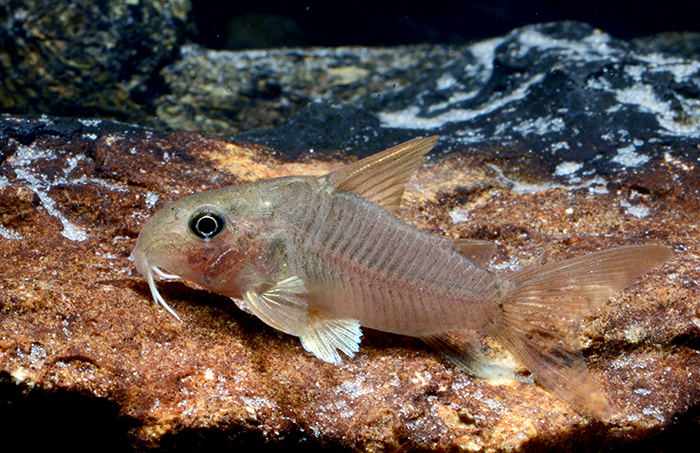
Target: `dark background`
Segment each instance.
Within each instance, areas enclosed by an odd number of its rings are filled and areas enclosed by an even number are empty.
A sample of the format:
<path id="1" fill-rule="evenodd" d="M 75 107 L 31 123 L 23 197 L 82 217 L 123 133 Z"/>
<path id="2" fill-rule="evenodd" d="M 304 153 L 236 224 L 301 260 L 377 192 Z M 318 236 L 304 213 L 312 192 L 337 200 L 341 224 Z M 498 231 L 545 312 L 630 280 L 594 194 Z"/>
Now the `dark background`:
<path id="1" fill-rule="evenodd" d="M 507 0 L 480 1 L 436 0 L 425 2 L 366 0 L 347 1 L 310 0 L 302 2 L 268 1 L 247 2 L 203 0 L 192 0 L 195 29 L 190 39 L 206 47 L 216 49 L 232 49 L 307 46 L 340 46 L 347 45 L 388 46 L 419 43 L 448 43 L 461 44 L 480 39 L 502 35 L 515 28 L 532 23 L 568 20 L 586 22 L 618 38 L 624 39 L 654 34 L 666 31 L 700 31 L 700 0 L 639 2 L 619 2 L 614 0 L 558 1 L 542 1 L 538 2 Z"/>

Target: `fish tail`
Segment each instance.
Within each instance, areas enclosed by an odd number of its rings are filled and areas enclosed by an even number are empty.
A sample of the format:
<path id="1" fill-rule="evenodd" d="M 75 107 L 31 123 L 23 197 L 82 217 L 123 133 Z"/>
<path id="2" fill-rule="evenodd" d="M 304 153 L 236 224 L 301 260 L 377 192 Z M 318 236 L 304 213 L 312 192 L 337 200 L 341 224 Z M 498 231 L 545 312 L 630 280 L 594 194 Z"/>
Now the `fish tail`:
<path id="1" fill-rule="evenodd" d="M 595 253 L 543 266 L 524 269 L 507 276 L 511 286 L 501 303 L 495 306 L 485 331 L 496 338 L 523 363 L 543 387 L 584 415 L 602 420 L 609 419 L 612 412 L 605 395 L 588 370 L 582 355 L 579 337 L 579 328 L 583 318 L 639 277 L 670 258 L 671 252 L 665 247 L 652 245 L 623 247 Z"/>

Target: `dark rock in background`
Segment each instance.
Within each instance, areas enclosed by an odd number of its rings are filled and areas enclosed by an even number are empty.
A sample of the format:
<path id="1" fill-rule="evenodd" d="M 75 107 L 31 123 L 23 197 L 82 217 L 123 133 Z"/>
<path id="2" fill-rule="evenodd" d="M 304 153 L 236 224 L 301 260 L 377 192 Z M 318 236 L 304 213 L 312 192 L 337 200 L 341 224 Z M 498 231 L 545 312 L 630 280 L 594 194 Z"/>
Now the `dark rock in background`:
<path id="1" fill-rule="evenodd" d="M 46 435 L 32 441 L 48 449 L 64 438 L 75 449 L 210 449 L 233 445 L 273 450 L 301 445 L 311 449 L 474 451 L 543 451 L 620 449 L 656 451 L 679 445 L 696 434 L 700 388 L 700 248 L 697 215 L 700 205 L 700 71 L 696 33 L 669 33 L 624 41 L 580 22 L 561 22 L 520 27 L 503 36 L 468 44 L 468 39 L 436 40 L 390 48 L 325 48 L 217 51 L 186 43 L 189 2 L 20 2 L 0 1 L 0 101 L 6 114 L 0 119 L 0 422 L 8 436 L 31 438 L 38 423 Z M 143 222 L 168 202 L 201 190 L 281 175 L 328 172 L 344 160 L 362 157 L 413 136 L 441 134 L 435 153 L 409 186 L 401 215 L 407 221 L 433 234 L 495 240 L 501 249 L 492 267 L 503 271 L 620 245 L 663 242 L 676 252 L 674 259 L 611 300 L 584 324 L 582 333 L 589 364 L 618 413 L 611 423 L 588 422 L 533 383 L 525 370 L 514 366 L 515 382 L 496 383 L 463 376 L 413 339 L 367 331 L 358 357 L 334 368 L 305 354 L 296 340 L 273 331 L 233 307 L 229 300 L 177 282 L 162 284 L 162 292 L 186 321 L 180 325 L 151 303 L 147 286 L 127 259 Z M 298 29 L 287 21 L 288 38 L 310 40 L 301 18 Z M 235 137 L 241 141 L 163 130 L 187 130 Z M 137 127 L 99 119 L 121 119 Z M 506 1 L 495 6 L 518 8 Z"/>
<path id="2" fill-rule="evenodd" d="M 41 0 L 2 0 L 0 5 L 0 107 L 4 112 L 23 113 L 45 113 L 64 116 L 108 117 L 137 123 L 143 121 L 150 112 L 149 102 L 152 97 L 166 89 L 159 71 L 175 57 L 182 41 L 190 4 L 189 0 L 142 0 L 134 2 L 119 0 L 100 1 L 80 0 L 65 2 Z"/>
<path id="3" fill-rule="evenodd" d="M 524 27 L 505 36 L 460 48 L 444 66 L 423 69 L 412 83 L 402 83 L 400 88 L 359 95 L 351 101 L 357 107 L 342 106 L 331 100 L 310 105 L 286 123 L 274 129 L 246 133 L 239 137 L 277 148 L 297 151 L 310 148 L 357 149 L 364 143 L 379 141 L 382 145 L 420 135 L 440 134 L 445 137 L 443 144 L 468 146 L 472 155 L 483 161 L 507 158 L 510 164 L 502 171 L 521 178 L 551 176 L 564 183 L 594 184 L 598 176 L 614 173 L 623 167 L 633 168 L 651 159 L 657 159 L 681 145 L 691 150 L 688 158 L 695 159 L 700 130 L 700 63 L 664 52 L 661 41 L 652 50 L 633 46 L 580 23 L 568 22 Z M 364 82 L 358 80 L 354 85 L 360 89 Z M 343 122 L 343 114 L 353 119 Z"/>
<path id="4" fill-rule="evenodd" d="M 306 106 L 317 101 L 326 101 L 331 105 L 339 103 L 355 103 L 358 98 L 372 96 L 406 85 L 429 69 L 441 66 L 455 56 L 453 46 L 430 47 L 420 46 L 398 49 L 364 49 L 360 48 L 255 50 L 236 52 L 213 51 L 194 45 L 185 45 L 181 50 L 180 59 L 161 70 L 168 92 L 152 101 L 156 113 L 146 123 L 158 129 L 182 129 L 209 133 L 230 135 L 261 129 L 279 127 Z"/>
<path id="5" fill-rule="evenodd" d="M 312 102 L 325 101 L 332 105 L 346 103 L 376 113 L 395 109 L 400 100 L 371 102 L 375 97 L 387 95 L 403 97 L 407 102 L 420 93 L 421 103 L 431 108 L 430 117 L 439 117 L 439 100 L 458 90 L 479 88 L 479 94 L 454 106 L 455 98 L 447 107 L 475 110 L 492 99 L 507 102 L 508 85 L 525 89 L 559 83 L 543 95 L 555 97 L 547 108 L 592 108 L 591 104 L 577 106 L 576 94 L 601 98 L 606 90 L 587 85 L 590 79 L 611 77 L 629 88 L 634 78 L 623 71 L 651 67 L 641 84 L 665 86 L 670 93 L 659 93 L 662 103 L 677 92 L 684 99 L 698 99 L 691 83 L 669 84 L 657 79 L 671 70 L 671 60 L 654 62 L 641 57 L 645 54 L 666 55 L 696 61 L 698 33 L 667 33 L 655 38 L 641 38 L 627 43 L 581 25 L 566 23 L 546 28 L 525 29 L 469 47 L 465 42 L 483 34 L 467 34 L 473 27 L 464 25 L 464 39 L 430 39 L 417 30 L 398 42 L 435 42 L 441 45 L 422 45 L 393 48 L 281 49 L 217 52 L 191 44 L 182 46 L 186 39 L 207 43 L 203 37 L 215 32 L 225 38 L 226 30 L 217 30 L 218 21 L 242 9 L 242 5 L 228 4 L 215 8 L 200 0 L 192 8 L 189 1 L 103 2 L 92 8 L 90 0 L 62 4 L 5 0 L 0 2 L 0 63 L 0 105 L 5 113 L 97 117 L 113 119 L 155 128 L 232 135 L 279 126 Z M 489 8 L 448 3 L 425 12 L 403 5 L 372 7 L 363 2 L 345 14 L 347 21 L 320 21 L 323 8 L 299 13 L 299 6 L 281 7 L 280 13 L 312 15 L 308 23 L 321 23 L 329 29 L 340 29 L 364 17 L 376 22 L 403 15 L 411 20 L 433 21 L 432 28 L 457 23 L 478 23 L 486 27 L 509 25 L 507 14 L 502 20 L 491 19 L 506 10 L 520 21 L 565 17 L 557 5 L 538 6 L 503 1 Z M 654 9 L 641 5 L 626 22 L 631 28 L 622 35 L 650 32 L 649 23 L 682 25 L 698 5 L 669 3 Z M 610 25 L 610 5 L 577 5 L 581 18 L 592 18 L 585 14 L 598 10 L 601 25 Z M 387 30 L 365 24 L 360 35 L 366 39 Z M 665 116 L 686 114 L 676 101 Z M 451 64 L 450 73 L 458 85 L 449 88 L 450 81 L 442 67 Z M 411 84 L 413 91 L 395 95 L 390 92 Z M 323 43 L 323 38 L 310 36 L 303 43 Z M 419 90 L 438 90 L 424 100 Z M 387 21 L 386 29 L 395 31 L 401 27 Z M 528 65 L 528 74 L 520 74 L 519 65 Z M 574 46 L 576 39 L 589 36 L 579 47 Z M 549 74 L 546 80 L 534 81 L 536 75 Z M 427 76 L 424 84 L 414 85 L 421 75 Z M 445 16 L 443 22 L 434 22 L 434 14 Z M 348 37 L 346 43 L 367 44 Z M 539 34 L 549 38 L 533 42 Z M 188 12 L 197 25 L 187 22 Z M 611 71 L 601 77 L 595 71 Z M 676 16 L 676 22 L 661 19 Z M 239 17 L 239 28 L 247 28 Z M 556 58 L 564 58 L 559 67 Z"/>

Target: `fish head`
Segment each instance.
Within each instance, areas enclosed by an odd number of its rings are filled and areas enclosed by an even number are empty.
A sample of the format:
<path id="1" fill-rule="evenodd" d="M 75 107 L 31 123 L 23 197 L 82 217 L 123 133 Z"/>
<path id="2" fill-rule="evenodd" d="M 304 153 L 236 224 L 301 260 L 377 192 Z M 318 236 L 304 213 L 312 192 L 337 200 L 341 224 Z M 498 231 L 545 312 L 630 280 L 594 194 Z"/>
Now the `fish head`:
<path id="1" fill-rule="evenodd" d="M 236 186 L 199 193 L 182 199 L 167 206 L 153 216 L 143 227 L 138 237 L 136 245 L 130 256 L 140 274 L 146 278 L 155 301 L 177 317 L 164 301 L 155 284 L 156 277 L 164 279 L 178 278 L 192 282 L 218 293 L 235 297 L 239 291 L 236 277 L 255 253 L 256 241 L 251 235 L 261 230 L 260 225 L 252 226 L 253 220 L 247 210 L 246 194 L 237 193 Z"/>

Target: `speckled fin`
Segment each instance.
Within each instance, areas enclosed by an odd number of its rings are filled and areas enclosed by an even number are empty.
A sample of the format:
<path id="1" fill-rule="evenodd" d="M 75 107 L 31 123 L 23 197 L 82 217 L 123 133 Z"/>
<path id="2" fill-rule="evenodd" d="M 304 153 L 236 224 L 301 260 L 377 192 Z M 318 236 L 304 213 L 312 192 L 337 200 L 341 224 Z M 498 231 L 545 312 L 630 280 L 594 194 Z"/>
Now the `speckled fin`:
<path id="1" fill-rule="evenodd" d="M 267 291 L 260 293 L 253 289 L 245 290 L 243 297 L 249 310 L 264 322 L 274 328 L 286 333 L 297 336 L 306 330 L 308 319 L 307 301 L 297 295 L 308 292 L 301 278 L 295 276 L 281 281 Z"/>
<path id="2" fill-rule="evenodd" d="M 333 315 L 310 309 L 308 316 L 308 326 L 300 337 L 303 347 L 309 352 L 324 361 L 335 364 L 341 364 L 341 359 L 338 349 L 351 358 L 359 349 L 360 339 L 362 335 L 360 325 L 357 320 Z"/>
<path id="3" fill-rule="evenodd" d="M 413 172 L 422 162 L 426 154 L 432 149 L 439 137 L 434 136 L 426 138 L 416 138 L 361 160 L 322 177 L 322 181 L 332 189 L 356 194 L 382 207 L 393 214 L 398 209 L 406 184 Z"/>

